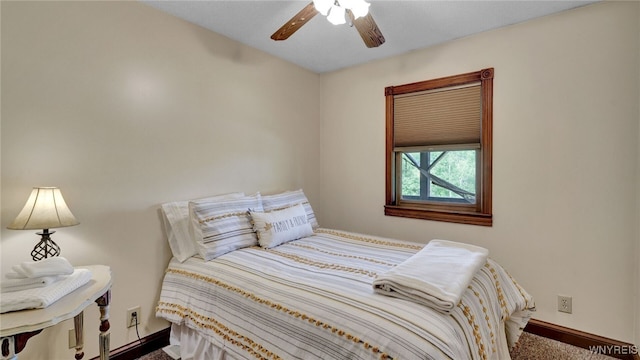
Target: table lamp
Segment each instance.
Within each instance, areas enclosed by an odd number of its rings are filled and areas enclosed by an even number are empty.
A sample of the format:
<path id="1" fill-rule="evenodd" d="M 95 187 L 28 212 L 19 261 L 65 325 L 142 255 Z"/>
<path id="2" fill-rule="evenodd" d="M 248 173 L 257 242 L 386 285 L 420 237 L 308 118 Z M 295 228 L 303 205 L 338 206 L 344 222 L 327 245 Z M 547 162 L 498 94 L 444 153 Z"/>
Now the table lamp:
<path id="1" fill-rule="evenodd" d="M 49 236 L 56 232 L 48 230 L 54 228 L 72 226 L 80 224 L 68 208 L 58 187 L 34 187 L 31 194 L 22 210 L 11 224 L 6 228 L 17 230 L 23 230 L 44 229 L 37 235 L 41 235 L 41 239 L 30 253 L 34 261 L 42 260 L 46 258 L 60 255 L 60 247 Z"/>

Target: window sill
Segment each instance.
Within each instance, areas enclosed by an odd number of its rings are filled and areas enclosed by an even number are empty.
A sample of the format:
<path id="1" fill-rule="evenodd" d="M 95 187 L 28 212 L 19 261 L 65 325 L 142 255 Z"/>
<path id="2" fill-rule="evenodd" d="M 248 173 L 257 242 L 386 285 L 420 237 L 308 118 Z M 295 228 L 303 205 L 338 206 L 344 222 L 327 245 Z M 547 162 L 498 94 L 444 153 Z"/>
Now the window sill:
<path id="1" fill-rule="evenodd" d="M 385 215 L 418 219 L 440 221 L 473 225 L 486 226 L 492 226 L 492 215 L 490 214 L 453 211 L 437 211 L 429 210 L 417 207 L 413 207 L 390 205 L 385 205 Z"/>

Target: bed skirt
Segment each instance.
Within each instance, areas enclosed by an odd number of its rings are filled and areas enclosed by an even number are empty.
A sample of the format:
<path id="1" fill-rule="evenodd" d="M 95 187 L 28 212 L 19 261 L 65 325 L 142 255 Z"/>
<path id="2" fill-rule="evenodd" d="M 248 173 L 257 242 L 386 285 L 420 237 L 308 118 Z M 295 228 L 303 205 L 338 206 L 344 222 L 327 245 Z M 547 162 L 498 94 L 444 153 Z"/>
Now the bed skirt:
<path id="1" fill-rule="evenodd" d="M 233 357 L 232 354 L 228 354 L 225 350 L 216 346 L 203 337 L 196 331 L 183 324 L 180 325 L 173 323 L 171 325 L 170 344 L 173 345 L 179 346 L 180 352 L 181 360 L 240 360 Z"/>

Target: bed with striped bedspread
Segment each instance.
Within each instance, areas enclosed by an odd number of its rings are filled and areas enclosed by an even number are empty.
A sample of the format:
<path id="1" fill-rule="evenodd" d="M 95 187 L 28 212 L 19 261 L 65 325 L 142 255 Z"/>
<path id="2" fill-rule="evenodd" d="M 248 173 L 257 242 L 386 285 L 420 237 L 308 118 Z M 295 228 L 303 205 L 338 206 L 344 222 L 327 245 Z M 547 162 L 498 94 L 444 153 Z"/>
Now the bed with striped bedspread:
<path id="1" fill-rule="evenodd" d="M 314 235 L 269 249 L 252 247 L 234 251 L 207 262 L 194 257 L 182 263 L 172 258 L 166 271 L 156 315 L 173 323 L 186 325 L 232 358 L 265 359 L 509 359 L 509 349 L 520 334 L 534 306 L 532 297 L 496 262 L 489 259 L 476 275 L 451 314 L 445 314 L 413 302 L 373 293 L 372 283 L 375 277 L 402 262 L 420 250 L 425 245 L 365 235 L 318 228 Z"/>

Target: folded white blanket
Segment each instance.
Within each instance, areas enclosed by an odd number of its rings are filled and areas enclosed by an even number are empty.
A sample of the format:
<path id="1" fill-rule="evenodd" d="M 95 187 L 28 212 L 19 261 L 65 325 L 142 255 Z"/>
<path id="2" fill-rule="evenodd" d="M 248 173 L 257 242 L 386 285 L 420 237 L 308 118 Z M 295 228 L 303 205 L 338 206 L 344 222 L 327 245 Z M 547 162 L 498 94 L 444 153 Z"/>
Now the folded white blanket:
<path id="1" fill-rule="evenodd" d="M 46 308 L 62 297 L 70 293 L 88 282 L 93 277 L 89 269 L 75 269 L 72 274 L 63 279 L 48 286 L 6 293 L 2 293 L 0 297 L 0 313 L 35 308 Z"/>
<path id="2" fill-rule="evenodd" d="M 379 275 L 373 282 L 374 292 L 414 301 L 423 304 L 441 312 L 448 313 L 455 308 L 464 292 L 477 272 L 485 263 L 489 253 L 487 249 L 473 245 L 443 240 L 431 240 L 422 250 L 387 272 Z"/>
<path id="3" fill-rule="evenodd" d="M 35 288 L 40 287 L 44 287 L 52 284 L 57 281 L 62 279 L 63 276 L 44 276 L 46 277 L 30 278 L 24 278 L 12 279 L 10 278 L 0 281 L 0 292 L 3 293 L 23 290 Z"/>
<path id="4" fill-rule="evenodd" d="M 58 256 L 44 259 L 39 261 L 31 262 L 24 262 L 19 265 L 12 266 L 13 273 L 6 274 L 6 278 L 34 278 L 46 276 L 65 275 L 69 275 L 73 273 L 74 269 L 70 262 L 66 258 Z"/>

